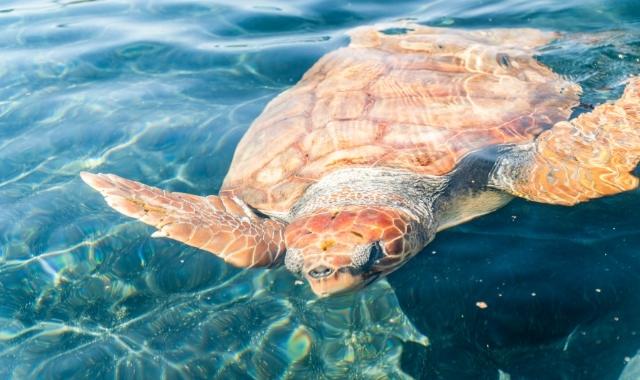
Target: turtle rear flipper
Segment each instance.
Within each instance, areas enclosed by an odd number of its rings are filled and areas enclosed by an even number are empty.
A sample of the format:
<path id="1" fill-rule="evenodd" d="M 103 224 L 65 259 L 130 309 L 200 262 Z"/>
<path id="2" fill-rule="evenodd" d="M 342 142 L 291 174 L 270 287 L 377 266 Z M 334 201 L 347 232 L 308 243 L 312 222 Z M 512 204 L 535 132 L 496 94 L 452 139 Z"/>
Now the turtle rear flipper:
<path id="1" fill-rule="evenodd" d="M 638 186 L 639 180 L 631 174 L 640 160 L 640 77 L 634 77 L 628 84 L 622 97 L 613 103 L 602 104 L 572 120 L 560 122 L 541 134 L 531 143 L 513 146 L 499 158 L 490 178 L 490 185 L 514 195 L 534 201 L 553 204 L 570 205 L 596 198 L 634 189 Z"/>
<path id="2" fill-rule="evenodd" d="M 101 193 L 110 206 L 124 215 L 135 218 L 158 229 L 152 236 L 157 237 L 167 237 L 210 252 L 239 267 L 268 266 L 276 262 L 285 250 L 283 235 L 284 224 L 278 221 L 256 216 L 247 205 L 239 199 L 226 196 L 212 196 L 202 197 L 183 193 L 169 192 L 110 174 L 95 174 L 84 172 L 80 175 L 86 183 Z"/>

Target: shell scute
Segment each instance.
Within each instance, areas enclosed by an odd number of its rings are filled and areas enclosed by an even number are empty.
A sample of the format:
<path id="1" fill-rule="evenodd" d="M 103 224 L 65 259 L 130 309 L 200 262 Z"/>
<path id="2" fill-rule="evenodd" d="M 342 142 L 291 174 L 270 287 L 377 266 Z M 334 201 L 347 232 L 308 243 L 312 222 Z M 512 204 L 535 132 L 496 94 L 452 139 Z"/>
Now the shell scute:
<path id="1" fill-rule="evenodd" d="M 364 113 L 367 100 L 367 94 L 362 91 L 345 91 L 341 92 L 337 92 L 332 98 L 329 105 L 331 120 L 346 120 L 355 119 L 361 117 Z"/>
<path id="2" fill-rule="evenodd" d="M 334 170 L 351 166 L 377 166 L 408 169 L 420 174 L 441 175 L 450 172 L 467 153 L 490 145 L 528 142 L 555 123 L 568 118 L 578 99 L 580 88 L 556 74 L 535 59 L 536 48 L 550 42 L 557 35 L 532 29 L 455 30 L 408 24 L 404 34 L 386 33 L 384 26 L 358 28 L 351 33 L 351 45 L 326 54 L 305 74 L 298 84 L 275 98 L 253 124 L 239 145 L 221 191 L 238 195 L 246 202 L 266 213 L 283 214 L 291 208 L 309 185 Z"/>
<path id="3" fill-rule="evenodd" d="M 347 166 L 362 165 L 370 165 L 377 161 L 379 157 L 384 155 L 387 151 L 384 147 L 376 145 L 364 145 L 349 149 L 345 149 L 334 151 L 312 162 L 300 170 L 300 174 L 306 178 L 318 178 L 318 172 L 327 173 L 332 170 Z"/>

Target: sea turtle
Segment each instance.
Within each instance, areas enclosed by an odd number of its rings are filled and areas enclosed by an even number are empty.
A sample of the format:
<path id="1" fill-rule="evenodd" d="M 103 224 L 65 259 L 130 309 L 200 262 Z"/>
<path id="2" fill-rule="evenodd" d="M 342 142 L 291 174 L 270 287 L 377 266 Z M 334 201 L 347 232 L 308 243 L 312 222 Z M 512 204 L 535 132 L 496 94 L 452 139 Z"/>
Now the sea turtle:
<path id="1" fill-rule="evenodd" d="M 579 104 L 580 86 L 556 74 L 534 58 L 539 48 L 558 38 L 558 34 L 532 29 L 461 30 L 406 24 L 399 26 L 372 26 L 357 28 L 350 33 L 350 45 L 324 55 L 295 85 L 271 101 L 240 142 L 219 195 L 204 197 L 161 190 L 110 174 L 81 173 L 83 180 L 103 195 L 111 208 L 158 228 L 153 237 L 167 237 L 210 252 L 239 267 L 268 267 L 283 264 L 291 271 L 305 277 L 316 294 L 322 296 L 357 289 L 394 270 L 422 250 L 439 231 L 493 211 L 507 203 L 514 196 L 548 204 L 569 205 L 637 188 L 639 179 L 630 174 L 640 159 L 640 78 L 631 78 L 620 100 L 602 105 L 567 122 L 573 109 Z"/>

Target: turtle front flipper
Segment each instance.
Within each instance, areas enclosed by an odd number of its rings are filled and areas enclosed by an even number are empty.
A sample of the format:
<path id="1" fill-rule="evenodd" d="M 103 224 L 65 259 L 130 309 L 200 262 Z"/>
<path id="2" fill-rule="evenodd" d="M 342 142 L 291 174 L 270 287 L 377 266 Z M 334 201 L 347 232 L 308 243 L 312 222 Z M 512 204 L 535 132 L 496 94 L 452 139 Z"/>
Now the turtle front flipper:
<path id="1" fill-rule="evenodd" d="M 640 160 L 640 77 L 634 77 L 629 82 L 622 97 L 613 103 L 602 104 L 572 120 L 560 122 L 538 136 L 532 143 L 513 146 L 501 155 L 491 175 L 490 185 L 522 198 L 543 203 L 570 205 L 596 198 L 634 189 L 638 186 L 639 179 L 631 174 Z"/>
<path id="2" fill-rule="evenodd" d="M 95 174 L 84 172 L 80 175 L 86 183 L 101 193 L 110 206 L 124 215 L 135 218 L 158 229 L 152 236 L 157 237 L 167 237 L 213 253 L 234 266 L 243 267 L 269 266 L 276 262 L 285 251 L 283 233 L 285 224 L 275 220 L 259 217 L 252 212 L 250 208 L 239 199 L 225 196 L 210 196 L 204 197 L 175 192 L 169 192 L 110 174 Z"/>

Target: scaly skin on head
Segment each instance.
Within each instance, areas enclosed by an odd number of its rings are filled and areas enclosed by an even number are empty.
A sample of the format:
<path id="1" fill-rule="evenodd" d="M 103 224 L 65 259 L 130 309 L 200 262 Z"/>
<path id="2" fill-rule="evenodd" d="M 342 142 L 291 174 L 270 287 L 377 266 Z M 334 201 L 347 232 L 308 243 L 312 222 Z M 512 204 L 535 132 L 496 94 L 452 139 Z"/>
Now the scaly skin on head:
<path id="1" fill-rule="evenodd" d="M 433 217 L 432 203 L 444 186 L 443 179 L 420 176 L 404 171 L 396 171 L 383 168 L 352 168 L 333 172 L 309 188 L 288 219 L 290 223 L 285 230 L 285 241 L 286 249 L 285 264 L 290 271 L 304 276 L 315 293 L 322 296 L 353 290 L 366 286 L 377 278 L 396 269 L 419 251 L 433 238 L 437 224 Z"/>
<path id="2" fill-rule="evenodd" d="M 312 214 L 295 220 L 285 229 L 285 239 L 287 247 L 286 266 L 293 272 L 299 273 L 305 277 L 316 294 L 322 296 L 358 289 L 370 283 L 380 276 L 393 271 L 422 248 L 423 243 L 419 237 L 418 225 L 417 221 L 401 210 L 379 206 L 352 206 L 340 209 L 327 209 L 319 210 Z"/>

